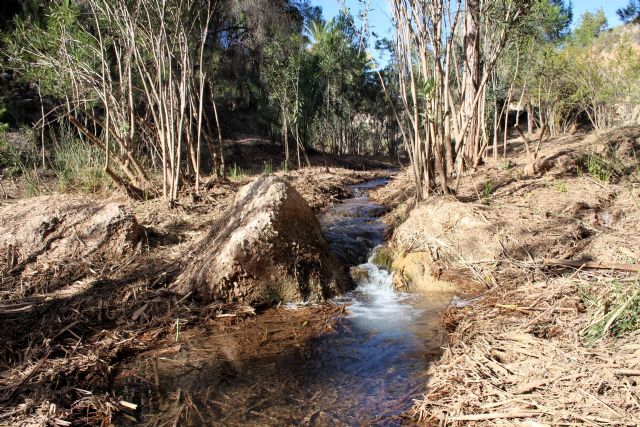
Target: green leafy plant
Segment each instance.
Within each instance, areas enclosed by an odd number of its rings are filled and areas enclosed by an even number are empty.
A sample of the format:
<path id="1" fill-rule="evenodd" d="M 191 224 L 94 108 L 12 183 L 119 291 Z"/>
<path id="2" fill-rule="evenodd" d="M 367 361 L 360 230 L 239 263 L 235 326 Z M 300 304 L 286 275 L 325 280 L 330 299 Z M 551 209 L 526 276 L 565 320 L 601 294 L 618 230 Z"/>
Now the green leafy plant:
<path id="1" fill-rule="evenodd" d="M 500 168 L 504 170 L 509 170 L 513 168 L 514 167 L 513 163 L 509 160 L 505 161 L 500 164 Z"/>
<path id="2" fill-rule="evenodd" d="M 26 198 L 35 197 L 43 194 L 44 192 L 42 188 L 43 186 L 38 175 L 35 171 L 31 170 L 26 170 L 23 175 L 24 179 L 24 193 Z"/>
<path id="3" fill-rule="evenodd" d="M 608 163 L 600 156 L 596 154 L 591 154 L 587 156 L 586 163 L 586 168 L 588 173 L 595 179 L 605 182 L 609 182 L 613 174 L 612 170 Z"/>
<path id="4" fill-rule="evenodd" d="M 267 175 L 268 175 L 272 174 L 273 170 L 272 164 L 272 160 L 271 159 L 268 161 L 263 162 L 263 167 L 262 174 Z"/>
<path id="5" fill-rule="evenodd" d="M 562 193 L 566 193 L 568 190 L 566 183 L 564 181 L 558 180 L 560 181 L 555 181 L 555 182 L 553 186 L 556 191 Z"/>
<path id="6" fill-rule="evenodd" d="M 495 185 L 492 180 L 485 182 L 484 187 L 483 185 L 482 197 L 484 200 L 488 200 L 493 192 L 495 188 Z"/>
<path id="7" fill-rule="evenodd" d="M 104 156 L 103 152 L 92 146 L 87 145 L 73 136 L 71 132 L 63 130 L 53 151 L 51 162 L 52 167 L 58 179 L 57 185 L 60 192 L 79 191 L 87 193 L 95 193 L 110 186 L 111 183 L 103 170 Z"/>
<path id="8" fill-rule="evenodd" d="M 8 128 L 8 124 L 0 122 L 0 169 L 2 169 L 2 173 L 11 176 L 15 175 L 20 169 L 20 160 L 17 152 L 8 142 L 6 138 L 6 132 Z M 6 111 L 6 110 L 2 104 L 2 99 L 0 99 L 0 120 Z"/>
<path id="9" fill-rule="evenodd" d="M 586 306 L 588 311 L 592 313 L 592 318 L 588 325 L 579 333 L 585 341 L 591 343 L 609 336 L 617 337 L 640 328 L 640 283 L 636 282 L 630 286 L 626 284 L 623 287 L 620 283 L 614 282 L 610 291 L 605 297 L 592 293 L 591 289 L 579 288 L 582 301 Z M 603 286 L 599 282 L 596 286 Z"/>
<path id="10" fill-rule="evenodd" d="M 246 175 L 245 171 L 238 167 L 236 163 L 235 162 L 233 166 L 229 171 L 229 178 L 232 180 L 242 180 Z"/>
<path id="11" fill-rule="evenodd" d="M 20 161 L 19 156 L 17 152 L 6 140 L 2 131 L 0 129 L 0 168 L 2 171 L 1 173 L 7 176 L 13 176 L 18 174 L 21 169 Z"/>

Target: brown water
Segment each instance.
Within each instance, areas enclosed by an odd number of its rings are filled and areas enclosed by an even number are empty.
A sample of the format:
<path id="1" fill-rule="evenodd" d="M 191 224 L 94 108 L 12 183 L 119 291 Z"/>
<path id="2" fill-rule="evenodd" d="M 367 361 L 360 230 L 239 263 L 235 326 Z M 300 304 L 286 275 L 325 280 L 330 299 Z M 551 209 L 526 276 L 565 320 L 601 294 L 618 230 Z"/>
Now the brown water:
<path id="1" fill-rule="evenodd" d="M 437 356 L 447 337 L 438 322 L 438 313 L 451 302 L 452 294 L 399 293 L 392 288 L 392 274 L 365 261 L 374 247 L 383 242 L 384 225 L 378 218 L 385 210 L 367 199 L 366 189 L 386 184 L 386 180 L 353 187 L 355 196 L 320 216 L 325 233 L 337 255 L 353 265 L 358 264 L 369 272 L 369 279 L 352 292 L 334 300 L 334 304 L 349 304 L 347 316 L 340 318 L 330 334 L 320 323 L 329 324 L 319 307 L 311 322 L 319 328 L 318 333 L 300 338 L 291 326 L 304 330 L 307 320 L 301 321 L 309 312 L 305 306 L 282 307 L 238 325 L 235 331 L 194 338 L 185 351 L 161 359 L 163 390 L 181 390 L 189 398 L 166 394 L 161 399 L 155 394 L 125 389 L 131 397 L 161 416 L 145 419 L 160 419 L 169 424 L 175 419 L 185 419 L 183 411 L 191 411 L 189 424 L 236 426 L 272 426 L 295 425 L 323 426 L 364 425 L 401 425 L 409 422 L 403 416 L 426 386 L 428 365 Z M 282 345 L 290 339 L 291 346 Z"/>

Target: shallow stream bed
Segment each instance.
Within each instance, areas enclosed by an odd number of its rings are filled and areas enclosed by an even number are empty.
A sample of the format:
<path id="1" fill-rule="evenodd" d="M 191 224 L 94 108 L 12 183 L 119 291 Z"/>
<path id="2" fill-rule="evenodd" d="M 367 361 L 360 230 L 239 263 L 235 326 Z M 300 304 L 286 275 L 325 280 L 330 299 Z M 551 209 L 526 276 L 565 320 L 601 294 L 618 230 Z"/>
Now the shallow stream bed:
<path id="1" fill-rule="evenodd" d="M 338 309 L 292 305 L 278 307 L 236 326 L 235 330 L 192 338 L 178 355 L 160 358 L 159 365 L 162 388 L 176 391 L 172 396 L 158 399 L 156 394 L 129 390 L 129 394 L 156 415 L 145 419 L 180 417 L 179 411 L 192 411 L 191 420 L 196 424 L 237 426 L 292 425 L 324 426 L 329 425 L 401 425 L 408 421 L 403 416 L 424 390 L 429 363 L 435 359 L 446 340 L 446 334 L 438 321 L 439 312 L 451 302 L 451 293 L 404 293 L 393 290 L 391 273 L 367 262 L 373 249 L 382 242 L 385 227 L 380 218 L 385 208 L 370 202 L 366 190 L 387 184 L 383 179 L 352 187 L 355 196 L 319 215 L 319 219 L 334 252 L 342 259 L 367 271 L 369 277 L 353 291 L 332 301 L 337 306 L 346 305 L 346 314 L 335 320 Z M 179 389 L 183 397 L 175 396 Z"/>

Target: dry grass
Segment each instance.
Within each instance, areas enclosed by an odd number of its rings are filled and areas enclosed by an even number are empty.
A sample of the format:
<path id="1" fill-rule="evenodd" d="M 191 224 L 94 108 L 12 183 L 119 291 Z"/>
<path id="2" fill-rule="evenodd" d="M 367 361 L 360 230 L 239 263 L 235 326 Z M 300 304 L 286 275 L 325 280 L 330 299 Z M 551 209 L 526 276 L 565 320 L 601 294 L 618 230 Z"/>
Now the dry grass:
<path id="1" fill-rule="evenodd" d="M 586 340 L 585 335 L 593 326 L 596 313 L 587 304 L 582 289 L 587 284 L 597 286 L 597 292 L 590 297 L 602 301 L 609 297 L 614 279 L 624 287 L 637 288 L 638 282 L 615 277 L 597 276 L 583 271 L 566 277 L 516 285 L 509 289 L 497 288 L 491 291 L 479 302 L 462 309 L 450 309 L 445 314 L 446 323 L 455 330 L 451 335 L 451 345 L 447 347 L 441 361 L 431 368 L 433 376 L 424 399 L 415 405 L 415 415 L 422 421 L 462 425 L 472 421 L 489 424 L 500 423 L 507 425 L 517 419 L 527 419 L 530 425 L 565 425 L 578 424 L 637 425 L 640 420 L 640 403 L 638 399 L 640 368 L 640 333 L 636 332 L 614 339 L 610 328 L 599 341 Z"/>
<path id="2" fill-rule="evenodd" d="M 466 278 L 492 277 L 481 300 L 464 308 L 448 308 L 441 319 L 451 332 L 451 340 L 440 361 L 430 367 L 431 378 L 424 397 L 416 402 L 413 415 L 423 423 L 446 425 L 639 425 L 640 418 L 640 278 L 633 273 L 544 266 L 544 259 L 590 260 L 608 263 L 639 264 L 640 258 L 640 187 L 633 171 L 634 148 L 640 143 L 640 128 L 626 128 L 605 134 L 577 135 L 546 143 L 540 155 L 551 156 L 556 152 L 598 153 L 598 145 L 605 144 L 605 152 L 629 153 L 615 164 L 627 163 L 626 176 L 616 171 L 604 182 L 605 170 L 581 170 L 570 164 L 554 166 L 543 172 L 528 176 L 521 171 L 531 161 L 523 155 L 513 155 L 510 169 L 491 164 L 463 178 L 457 197 L 463 204 L 483 205 L 480 217 L 493 227 L 486 237 L 499 244 L 492 263 L 468 262 L 471 252 L 460 257 L 448 256 L 444 261 L 450 270 L 461 271 Z M 491 195 L 482 195 L 488 181 L 492 183 Z"/>

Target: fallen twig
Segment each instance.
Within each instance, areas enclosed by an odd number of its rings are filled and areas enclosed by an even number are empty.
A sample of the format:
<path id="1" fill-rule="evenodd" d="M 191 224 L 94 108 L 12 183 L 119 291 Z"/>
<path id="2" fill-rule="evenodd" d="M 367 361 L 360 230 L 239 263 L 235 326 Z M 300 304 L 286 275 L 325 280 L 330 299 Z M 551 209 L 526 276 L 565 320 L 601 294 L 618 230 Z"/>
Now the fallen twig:
<path id="1" fill-rule="evenodd" d="M 540 411 L 514 411 L 512 412 L 500 412 L 480 414 L 464 415 L 451 417 L 446 420 L 451 421 L 482 421 L 499 419 L 520 418 L 527 418 L 537 416 L 544 413 Z"/>
<path id="2" fill-rule="evenodd" d="M 562 266 L 586 269 L 593 269 L 614 270 L 634 272 L 640 272 L 640 265 L 634 264 L 612 263 L 606 262 L 592 261 L 566 260 L 550 259 L 543 262 L 544 266 Z"/>

